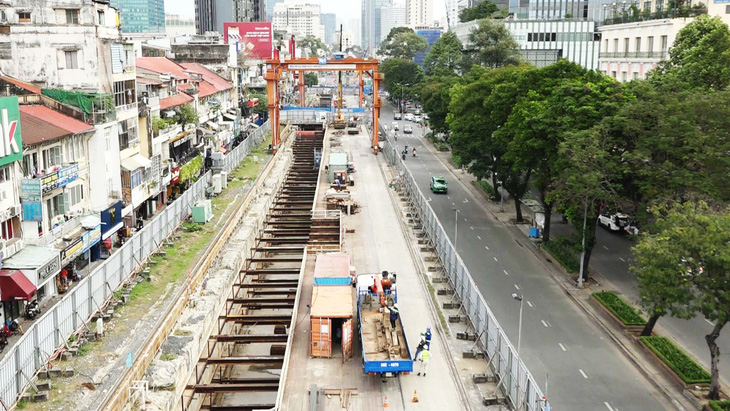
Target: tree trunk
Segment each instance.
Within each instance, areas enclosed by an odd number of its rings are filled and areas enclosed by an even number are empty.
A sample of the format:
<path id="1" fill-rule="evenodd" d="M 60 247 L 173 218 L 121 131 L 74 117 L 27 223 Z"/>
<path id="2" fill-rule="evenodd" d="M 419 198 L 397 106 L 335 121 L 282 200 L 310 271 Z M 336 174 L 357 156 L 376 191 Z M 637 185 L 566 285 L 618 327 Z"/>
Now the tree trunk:
<path id="1" fill-rule="evenodd" d="M 719 347 L 716 343 L 716 340 L 719 336 L 722 329 L 726 322 L 726 321 L 722 322 L 718 322 L 711 333 L 705 336 L 706 341 L 711 355 L 711 380 L 710 389 L 707 397 L 711 400 L 720 400 L 719 392 L 720 390 L 719 379 L 719 367 L 720 351 Z"/>
<path id="2" fill-rule="evenodd" d="M 583 264 L 585 276 L 585 279 L 588 279 L 590 270 L 589 269 L 589 265 L 590 259 L 592 255 L 592 251 L 596 243 L 596 237 L 597 217 L 594 217 L 598 212 L 600 208 L 600 203 L 595 206 L 596 210 L 590 210 L 591 212 L 588 216 L 588 222 L 586 226 L 586 238 L 585 251 L 583 260 Z M 595 211 L 595 214 L 592 212 Z"/>
<path id="3" fill-rule="evenodd" d="M 543 241 L 547 242 L 550 241 L 550 234 L 552 206 L 552 201 L 550 202 L 546 201 L 546 198 L 544 190 L 540 190 L 540 200 L 543 207 L 544 212 L 545 216 L 545 221 L 543 231 Z"/>
<path id="4" fill-rule="evenodd" d="M 522 222 L 523 220 L 523 215 L 521 209 L 521 202 L 519 198 L 515 197 L 514 198 L 516 217 L 516 221 L 518 222 Z"/>
<path id="5" fill-rule="evenodd" d="M 492 187 L 494 188 L 495 196 L 494 201 L 499 201 L 501 197 L 501 195 L 499 189 L 498 181 L 496 173 L 492 172 L 491 174 L 492 182 Z"/>
<path id="6" fill-rule="evenodd" d="M 647 323 L 641 333 L 641 336 L 651 336 L 653 329 L 656 324 L 656 323 L 661 316 L 660 314 L 653 314 L 649 319 Z"/>

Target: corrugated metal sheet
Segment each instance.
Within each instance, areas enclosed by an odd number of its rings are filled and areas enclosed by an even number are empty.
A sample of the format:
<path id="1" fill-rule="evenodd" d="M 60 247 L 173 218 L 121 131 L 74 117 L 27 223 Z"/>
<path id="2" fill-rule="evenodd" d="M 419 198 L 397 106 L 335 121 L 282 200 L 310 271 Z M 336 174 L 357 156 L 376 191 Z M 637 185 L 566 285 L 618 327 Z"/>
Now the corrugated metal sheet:
<path id="1" fill-rule="evenodd" d="M 326 253 L 322 254 L 318 254 L 315 264 L 314 276 L 315 278 L 324 277 L 333 277 L 338 278 L 349 277 L 350 273 L 350 259 L 348 253 Z"/>
<path id="2" fill-rule="evenodd" d="M 32 106 L 19 106 L 22 131 L 22 141 L 24 145 L 33 145 L 80 133 L 89 132 L 94 130 L 93 126 L 41 105 L 36 105 Z"/>
<path id="3" fill-rule="evenodd" d="M 314 278 L 314 286 L 347 286 L 351 285 L 351 279 L 348 277 L 339 278 L 329 277 L 322 277 L 318 278 Z"/>
<path id="4" fill-rule="evenodd" d="M 123 71 L 124 51 L 122 44 L 111 44 L 111 55 L 112 73 L 120 73 Z"/>
<path id="5" fill-rule="evenodd" d="M 311 317 L 330 318 L 351 318 L 354 312 L 353 301 L 353 289 L 349 287 L 333 286 L 318 286 L 313 288 L 310 312 Z"/>
<path id="6" fill-rule="evenodd" d="M 178 94 L 164 98 L 160 100 L 160 109 L 163 110 L 174 107 L 189 103 L 193 101 L 193 98 L 188 95 L 184 93 L 180 92 Z"/>

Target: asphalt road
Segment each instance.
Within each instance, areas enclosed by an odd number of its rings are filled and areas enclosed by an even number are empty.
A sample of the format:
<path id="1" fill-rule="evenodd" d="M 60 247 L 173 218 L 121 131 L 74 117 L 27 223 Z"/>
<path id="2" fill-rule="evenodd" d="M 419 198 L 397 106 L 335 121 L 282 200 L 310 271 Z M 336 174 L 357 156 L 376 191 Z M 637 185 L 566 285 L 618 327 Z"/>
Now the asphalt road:
<path id="1" fill-rule="evenodd" d="M 524 295 L 524 307 L 521 348 L 520 354 L 543 390 L 548 386 L 547 395 L 555 410 L 666 410 L 664 400 L 608 339 L 565 295 L 564 291 L 550 278 L 541 262 L 519 242 L 515 241 L 512 232 L 502 224 L 495 224 L 471 192 L 452 177 L 443 163 L 424 147 L 420 137 L 424 130 L 414 124 L 414 135 L 402 134 L 402 126 L 407 123 L 401 119 L 398 144 L 417 148 L 418 157 L 407 156 L 406 164 L 424 193 L 430 197 L 432 206 L 453 242 L 454 237 L 456 209 L 458 209 L 458 232 L 457 249 L 495 315 L 513 343 L 517 345 L 518 323 L 520 303 L 512 298 L 513 292 Z M 444 175 L 449 182 L 449 194 L 430 194 L 429 183 L 431 175 Z M 393 107 L 388 105 L 381 110 L 381 120 L 390 127 L 393 120 Z"/>

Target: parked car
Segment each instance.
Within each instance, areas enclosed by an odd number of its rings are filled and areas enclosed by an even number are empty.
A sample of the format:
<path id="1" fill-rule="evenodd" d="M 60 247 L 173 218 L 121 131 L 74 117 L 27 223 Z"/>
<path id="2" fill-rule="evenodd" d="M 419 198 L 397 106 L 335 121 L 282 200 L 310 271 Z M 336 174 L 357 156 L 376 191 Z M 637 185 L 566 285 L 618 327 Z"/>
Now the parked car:
<path id="1" fill-rule="evenodd" d="M 394 115 L 394 119 L 397 120 L 401 120 L 402 118 L 402 114 L 400 112 L 396 112 Z"/>
<path id="2" fill-rule="evenodd" d="M 420 123 L 422 121 L 422 117 L 419 115 L 415 115 L 417 116 L 414 116 L 412 121 L 416 123 Z"/>
<path id="3" fill-rule="evenodd" d="M 430 188 L 433 193 L 442 193 L 446 194 L 448 191 L 447 183 L 444 177 L 440 176 L 432 176 L 430 183 Z"/>
<path id="4" fill-rule="evenodd" d="M 407 121 L 412 121 L 414 116 L 412 113 L 407 113 L 404 115 L 404 119 Z"/>
<path id="5" fill-rule="evenodd" d="M 420 109 L 416 109 L 414 113 L 417 117 L 419 115 L 421 114 L 421 110 Z"/>
<path id="6" fill-rule="evenodd" d="M 627 214 L 619 213 L 614 213 L 608 208 L 604 207 L 599 216 L 599 224 L 612 231 L 616 232 L 621 231 L 625 231 L 628 226 L 631 219 Z"/>
<path id="7" fill-rule="evenodd" d="M 392 125 L 393 130 L 398 131 L 399 129 L 399 124 L 397 122 L 393 122 Z"/>
<path id="8" fill-rule="evenodd" d="M 405 125 L 403 128 L 404 135 L 405 134 L 411 134 L 413 133 L 413 129 L 411 125 Z"/>

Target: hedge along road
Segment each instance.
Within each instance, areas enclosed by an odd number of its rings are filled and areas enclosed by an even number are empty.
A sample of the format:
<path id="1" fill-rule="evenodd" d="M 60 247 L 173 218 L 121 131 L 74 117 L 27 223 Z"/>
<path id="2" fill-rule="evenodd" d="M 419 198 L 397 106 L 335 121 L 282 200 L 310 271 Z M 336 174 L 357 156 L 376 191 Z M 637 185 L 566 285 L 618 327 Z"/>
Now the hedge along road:
<path id="1" fill-rule="evenodd" d="M 457 181 L 440 160 L 424 146 L 423 129 L 414 125 L 414 133 L 408 136 L 399 131 L 398 144 L 400 149 L 406 144 L 417 149 L 417 157 L 407 156 L 406 165 L 417 181 L 422 192 L 431 199 L 430 203 L 453 243 L 455 224 L 455 208 L 459 210 L 457 249 L 482 293 L 513 344 L 517 345 L 519 302 L 512 298 L 513 293 L 523 294 L 525 300 L 520 354 L 543 391 L 549 378 L 547 394 L 553 409 L 566 410 L 666 410 L 668 406 L 660 395 L 603 334 L 565 295 L 564 291 L 548 275 L 545 267 L 532 253 L 517 242 L 509 228 L 491 218 L 473 195 Z M 449 183 L 448 194 L 432 194 L 429 187 L 431 175 L 443 175 Z M 381 123 L 390 125 L 393 120 L 393 106 L 387 105 L 381 112 Z M 399 120 L 401 127 L 409 122 Z"/>

